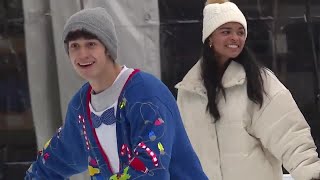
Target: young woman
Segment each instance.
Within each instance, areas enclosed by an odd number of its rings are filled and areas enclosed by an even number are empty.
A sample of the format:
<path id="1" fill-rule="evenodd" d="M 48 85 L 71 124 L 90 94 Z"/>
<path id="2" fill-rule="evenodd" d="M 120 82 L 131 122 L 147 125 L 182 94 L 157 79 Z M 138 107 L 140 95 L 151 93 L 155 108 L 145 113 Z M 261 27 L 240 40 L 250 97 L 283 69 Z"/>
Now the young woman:
<path id="1" fill-rule="evenodd" d="M 219 0 L 207 2 L 203 12 L 203 50 L 202 57 L 187 74 L 182 81 L 176 85 L 178 92 L 177 100 L 184 124 L 190 139 L 199 157 L 205 171 L 210 179 L 225 180 L 282 180 L 282 164 L 291 174 L 295 180 L 303 180 L 320 179 L 320 163 L 314 142 L 308 125 L 298 108 L 289 91 L 276 77 L 272 72 L 256 63 L 253 57 L 245 46 L 247 35 L 247 23 L 243 14 L 234 3 Z"/>

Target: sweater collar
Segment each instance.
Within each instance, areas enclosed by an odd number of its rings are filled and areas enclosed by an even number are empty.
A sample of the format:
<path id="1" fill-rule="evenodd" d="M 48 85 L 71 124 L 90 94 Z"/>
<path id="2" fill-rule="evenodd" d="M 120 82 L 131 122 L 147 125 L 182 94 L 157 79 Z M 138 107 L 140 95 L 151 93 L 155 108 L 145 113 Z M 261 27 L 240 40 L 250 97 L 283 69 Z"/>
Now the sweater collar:
<path id="1" fill-rule="evenodd" d="M 178 89 L 183 89 L 192 92 L 196 93 L 202 96 L 207 97 L 206 92 L 201 75 L 201 60 L 199 60 L 189 71 L 183 79 L 182 81 L 178 83 L 175 87 Z M 246 74 L 244 69 L 242 65 L 234 61 L 231 61 L 229 65 L 223 75 L 222 80 L 222 84 L 225 89 L 235 86 L 244 84 L 246 79 Z"/>

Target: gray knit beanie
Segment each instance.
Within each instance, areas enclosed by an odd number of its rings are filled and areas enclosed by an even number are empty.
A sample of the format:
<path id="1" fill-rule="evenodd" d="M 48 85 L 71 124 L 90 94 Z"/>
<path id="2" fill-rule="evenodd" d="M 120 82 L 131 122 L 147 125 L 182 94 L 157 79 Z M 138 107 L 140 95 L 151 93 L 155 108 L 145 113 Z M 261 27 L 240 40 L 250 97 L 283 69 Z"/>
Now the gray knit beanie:
<path id="1" fill-rule="evenodd" d="M 67 21 L 64 27 L 63 36 L 63 41 L 65 40 L 68 34 L 73 31 L 80 30 L 84 30 L 97 36 L 98 38 L 105 46 L 113 59 L 116 60 L 117 58 L 117 46 L 118 48 L 117 35 L 115 29 L 114 23 L 111 17 L 105 9 L 100 7 L 94 8 L 87 8 L 80 11 L 72 15 Z M 68 44 L 65 44 L 65 49 L 68 54 Z"/>

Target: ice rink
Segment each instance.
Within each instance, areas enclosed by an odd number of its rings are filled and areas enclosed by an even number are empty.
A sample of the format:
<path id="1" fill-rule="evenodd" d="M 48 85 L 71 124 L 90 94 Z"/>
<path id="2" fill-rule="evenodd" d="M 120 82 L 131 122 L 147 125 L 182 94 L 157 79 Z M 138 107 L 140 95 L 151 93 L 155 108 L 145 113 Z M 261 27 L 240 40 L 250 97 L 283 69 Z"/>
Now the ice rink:
<path id="1" fill-rule="evenodd" d="M 290 176 L 292 175 L 286 174 L 284 175 L 283 176 L 283 180 L 295 180 Z"/>

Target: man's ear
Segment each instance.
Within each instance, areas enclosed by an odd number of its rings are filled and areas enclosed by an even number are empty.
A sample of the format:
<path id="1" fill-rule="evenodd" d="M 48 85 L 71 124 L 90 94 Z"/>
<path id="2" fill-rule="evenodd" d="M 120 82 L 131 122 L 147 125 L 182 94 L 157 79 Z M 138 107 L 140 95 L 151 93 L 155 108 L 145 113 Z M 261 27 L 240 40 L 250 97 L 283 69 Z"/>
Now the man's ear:
<path id="1" fill-rule="evenodd" d="M 105 51 L 106 56 L 112 57 L 110 55 L 110 54 L 106 48 Z"/>
<path id="2" fill-rule="evenodd" d="M 106 56 L 110 57 L 108 58 L 111 59 L 114 63 L 115 61 L 110 54 L 106 48 L 105 51 Z"/>

